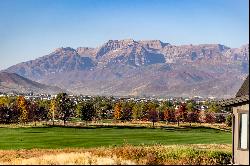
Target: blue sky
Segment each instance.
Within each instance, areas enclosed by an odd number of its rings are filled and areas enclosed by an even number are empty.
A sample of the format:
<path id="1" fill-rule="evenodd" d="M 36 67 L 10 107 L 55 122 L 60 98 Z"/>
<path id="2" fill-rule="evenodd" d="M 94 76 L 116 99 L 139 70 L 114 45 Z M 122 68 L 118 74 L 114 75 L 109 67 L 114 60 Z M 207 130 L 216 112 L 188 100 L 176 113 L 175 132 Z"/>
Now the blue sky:
<path id="1" fill-rule="evenodd" d="M 110 39 L 123 39 L 132 38 L 136 40 L 143 40 L 156 39 L 176 45 L 189 44 L 219 43 L 232 47 L 238 47 L 249 42 L 249 0 L 0 0 L 0 70 L 20 62 L 31 60 L 44 55 L 48 54 L 56 48 L 69 46 L 75 48 L 82 46 L 96 47 Z"/>

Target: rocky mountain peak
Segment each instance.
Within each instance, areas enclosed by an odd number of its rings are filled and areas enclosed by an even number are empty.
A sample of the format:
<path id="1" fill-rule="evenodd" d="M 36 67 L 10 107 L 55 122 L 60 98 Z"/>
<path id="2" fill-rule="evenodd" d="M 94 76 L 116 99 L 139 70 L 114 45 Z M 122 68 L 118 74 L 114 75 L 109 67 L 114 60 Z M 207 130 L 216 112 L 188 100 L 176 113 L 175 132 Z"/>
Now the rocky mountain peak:
<path id="1" fill-rule="evenodd" d="M 69 55 L 73 55 L 77 54 L 77 51 L 74 49 L 70 47 L 62 47 L 55 49 L 55 51 L 51 53 L 54 54 Z"/>
<path id="2" fill-rule="evenodd" d="M 244 51 L 249 51 L 249 44 L 244 44 L 246 45 L 242 45 L 240 48 Z"/>
<path id="3" fill-rule="evenodd" d="M 97 52 L 96 57 L 98 59 L 102 57 L 107 53 L 111 51 L 117 50 L 124 49 L 131 47 L 133 47 L 135 43 L 135 41 L 131 39 L 126 39 L 124 40 L 110 40 L 104 44 L 99 48 Z"/>
<path id="4" fill-rule="evenodd" d="M 126 39 L 122 40 L 110 40 L 103 45 L 103 47 L 108 47 L 114 50 L 115 49 L 125 47 L 127 46 L 136 44 L 137 42 L 132 39 Z"/>
<path id="5" fill-rule="evenodd" d="M 158 40 L 140 40 L 139 43 L 141 43 L 145 48 L 150 49 L 161 49 L 166 46 L 168 46 L 171 44 L 167 43 L 163 43 L 162 41 Z"/>
<path id="6" fill-rule="evenodd" d="M 78 52 L 84 51 L 93 50 L 93 48 L 87 47 L 79 47 L 75 50 Z"/>
<path id="7" fill-rule="evenodd" d="M 230 48 L 224 45 L 218 44 L 218 46 L 221 52 L 222 51 L 226 50 L 230 49 Z"/>
<path id="8" fill-rule="evenodd" d="M 94 57 L 96 53 L 96 49 L 95 48 L 85 47 L 78 47 L 76 50 L 79 55 L 83 56 L 87 56 Z"/>
<path id="9" fill-rule="evenodd" d="M 125 44 L 131 44 L 136 43 L 136 41 L 132 39 L 125 39 L 118 41 Z"/>

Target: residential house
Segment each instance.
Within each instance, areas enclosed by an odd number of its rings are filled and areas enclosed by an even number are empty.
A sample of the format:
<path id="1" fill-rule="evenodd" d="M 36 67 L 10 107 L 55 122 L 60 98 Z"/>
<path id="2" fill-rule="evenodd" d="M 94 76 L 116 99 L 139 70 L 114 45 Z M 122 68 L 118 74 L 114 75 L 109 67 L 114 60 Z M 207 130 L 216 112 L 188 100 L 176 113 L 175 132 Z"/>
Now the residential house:
<path id="1" fill-rule="evenodd" d="M 228 99 L 219 101 L 219 103 L 218 104 L 224 107 L 232 107 L 233 110 L 232 115 L 232 164 L 242 165 L 249 165 L 249 76 L 248 76 L 237 93 L 235 98 Z"/>

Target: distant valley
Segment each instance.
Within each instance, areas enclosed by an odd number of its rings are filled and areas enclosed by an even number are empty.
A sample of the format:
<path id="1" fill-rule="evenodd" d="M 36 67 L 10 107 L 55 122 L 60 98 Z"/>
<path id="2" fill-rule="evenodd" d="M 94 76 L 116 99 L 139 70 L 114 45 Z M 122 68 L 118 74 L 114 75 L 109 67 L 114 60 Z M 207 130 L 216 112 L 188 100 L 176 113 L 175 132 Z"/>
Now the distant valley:
<path id="1" fill-rule="evenodd" d="M 197 95 L 206 97 L 213 96 L 221 98 L 226 98 L 233 97 L 249 72 L 249 43 L 239 48 L 232 48 L 219 44 L 184 45 L 178 46 L 171 45 L 170 43 L 164 43 L 158 40 L 138 41 L 130 39 L 125 40 L 110 40 L 97 48 L 81 47 L 74 49 L 69 47 L 56 49 L 48 55 L 26 62 L 19 63 L 4 70 L 4 72 L 15 73 L 30 80 L 55 87 L 59 87 L 75 94 L 94 95 L 105 95 L 126 96 L 130 95 L 139 96 L 192 96 Z M 1 85 L 0 91 L 7 91 L 9 90 Z M 47 92 L 56 91 L 47 87 Z M 39 91 L 31 86 L 30 90 Z M 3 79 L 1 74 L 0 80 Z"/>

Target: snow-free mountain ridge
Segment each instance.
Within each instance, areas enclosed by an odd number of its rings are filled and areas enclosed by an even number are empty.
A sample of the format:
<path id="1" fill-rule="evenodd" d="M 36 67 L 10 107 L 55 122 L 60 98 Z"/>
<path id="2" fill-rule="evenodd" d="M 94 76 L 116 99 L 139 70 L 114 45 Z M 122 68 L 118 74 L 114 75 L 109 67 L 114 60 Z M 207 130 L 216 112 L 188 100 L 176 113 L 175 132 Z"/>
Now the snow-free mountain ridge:
<path id="1" fill-rule="evenodd" d="M 103 95 L 132 95 L 141 96 L 145 95 L 150 96 L 194 96 L 192 95 L 223 97 L 228 98 L 234 95 L 248 73 L 249 65 L 249 45 L 247 44 L 239 48 L 232 48 L 219 44 L 182 45 L 177 46 L 162 42 L 159 40 L 146 40 L 136 41 L 132 39 L 127 39 L 123 40 L 110 40 L 97 48 L 81 47 L 74 49 L 69 47 L 63 48 L 58 48 L 48 55 L 30 61 L 17 64 L 8 68 L 4 71 L 20 74 L 19 75 L 38 82 L 50 85 L 54 85 L 70 91 L 76 94 Z"/>

